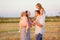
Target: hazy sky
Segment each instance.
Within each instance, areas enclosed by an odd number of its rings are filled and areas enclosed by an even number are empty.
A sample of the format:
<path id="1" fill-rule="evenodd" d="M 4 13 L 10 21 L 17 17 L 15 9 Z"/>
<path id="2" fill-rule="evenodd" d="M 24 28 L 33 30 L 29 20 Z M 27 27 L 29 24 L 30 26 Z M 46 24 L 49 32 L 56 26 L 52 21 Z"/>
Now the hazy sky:
<path id="1" fill-rule="evenodd" d="M 52 16 L 59 15 L 60 17 L 59 11 L 60 13 L 60 0 L 0 0 L 0 17 L 19 17 L 21 12 L 21 11 L 25 10 L 29 10 L 31 12 L 31 16 L 34 16 L 34 10 L 36 9 L 35 6 L 37 3 L 41 3 L 41 4 L 45 10 L 46 12 L 47 17 L 48 16 Z"/>

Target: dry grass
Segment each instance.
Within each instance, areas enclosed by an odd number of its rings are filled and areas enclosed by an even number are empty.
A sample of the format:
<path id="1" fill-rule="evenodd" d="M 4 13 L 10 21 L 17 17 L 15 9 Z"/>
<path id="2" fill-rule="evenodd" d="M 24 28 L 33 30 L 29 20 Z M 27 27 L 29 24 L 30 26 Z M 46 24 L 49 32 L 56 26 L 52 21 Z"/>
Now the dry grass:
<path id="1" fill-rule="evenodd" d="M 19 37 L 20 37 L 20 33 L 18 31 L 18 26 L 19 28 L 18 23 L 0 23 L 0 40 L 20 40 Z M 46 22 L 46 25 L 44 30 L 45 30 L 43 37 L 43 40 L 60 40 L 60 22 Z M 31 30 L 31 35 L 30 33 L 31 37 L 31 40 L 35 40 L 34 35 L 34 27 L 32 27 Z"/>

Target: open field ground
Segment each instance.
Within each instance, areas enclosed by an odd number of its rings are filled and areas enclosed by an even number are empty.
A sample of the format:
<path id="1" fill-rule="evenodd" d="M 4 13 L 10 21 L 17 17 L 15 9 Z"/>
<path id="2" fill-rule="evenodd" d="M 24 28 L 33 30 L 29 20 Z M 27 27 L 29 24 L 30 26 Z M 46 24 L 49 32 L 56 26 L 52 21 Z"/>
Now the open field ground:
<path id="1" fill-rule="evenodd" d="M 20 34 L 18 31 L 18 26 L 19 28 L 18 23 L 0 23 L 0 40 L 19 40 Z M 46 25 L 44 30 L 45 30 L 43 37 L 43 40 L 60 40 L 60 22 L 46 22 Z M 31 35 L 30 33 L 31 37 L 31 40 L 35 40 L 34 35 L 34 27 L 31 27 Z"/>
<path id="2" fill-rule="evenodd" d="M 0 23 L 18 23 L 20 18 L 0 18 Z M 60 17 L 46 17 L 46 20 L 44 21 L 49 22 L 60 22 Z M 33 17 L 30 18 L 33 20 Z"/>
<path id="3" fill-rule="evenodd" d="M 19 26 L 18 27 L 19 18 L 0 18 L 0 40 L 20 40 L 20 33 L 18 32 Z M 46 22 L 44 30 L 45 30 L 43 37 L 43 40 L 60 40 L 60 17 L 58 18 L 46 18 Z M 30 31 L 31 35 L 30 33 L 31 37 L 31 40 L 35 40 L 34 31 L 34 26 L 29 29 L 31 29 Z"/>

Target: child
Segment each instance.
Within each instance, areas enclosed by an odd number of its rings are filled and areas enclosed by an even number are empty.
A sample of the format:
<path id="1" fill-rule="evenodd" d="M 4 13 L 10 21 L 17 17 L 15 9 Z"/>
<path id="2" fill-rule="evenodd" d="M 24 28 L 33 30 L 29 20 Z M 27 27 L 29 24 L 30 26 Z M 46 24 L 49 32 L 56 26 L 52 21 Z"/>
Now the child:
<path id="1" fill-rule="evenodd" d="M 20 23 L 19 21 L 20 31 L 24 26 L 26 28 L 26 32 L 27 32 L 28 26 L 28 20 L 26 16 L 26 14 L 27 13 L 23 12 L 21 14 Z"/>

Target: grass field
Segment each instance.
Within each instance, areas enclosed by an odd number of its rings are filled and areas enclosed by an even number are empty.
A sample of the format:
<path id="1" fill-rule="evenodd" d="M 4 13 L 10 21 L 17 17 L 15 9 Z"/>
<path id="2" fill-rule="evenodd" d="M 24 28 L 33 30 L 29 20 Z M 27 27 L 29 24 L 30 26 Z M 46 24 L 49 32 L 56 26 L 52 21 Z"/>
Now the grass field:
<path id="1" fill-rule="evenodd" d="M 0 23 L 18 23 L 20 18 L 0 18 Z M 44 21 L 49 22 L 60 22 L 60 17 L 46 17 L 46 20 Z M 33 20 L 33 17 L 30 18 Z"/>
<path id="2" fill-rule="evenodd" d="M 18 22 L 13 22 L 14 18 L 12 21 L 12 22 L 7 23 L 9 22 L 4 23 L 6 22 L 2 23 L 0 23 L 0 40 L 20 40 L 20 33 L 18 31 L 19 25 L 18 27 Z M 60 19 L 53 19 L 57 21 L 55 22 L 54 20 L 53 22 L 51 21 L 48 22 L 47 20 L 46 22 L 44 30 L 45 30 L 43 37 L 43 40 L 60 40 Z M 30 33 L 31 37 L 31 40 L 35 40 L 34 31 L 34 26 L 30 28 L 31 30 L 30 29 L 31 35 Z M 17 18 L 15 21 L 18 20 Z M 58 22 L 58 20 L 59 20 L 59 21 Z"/>

